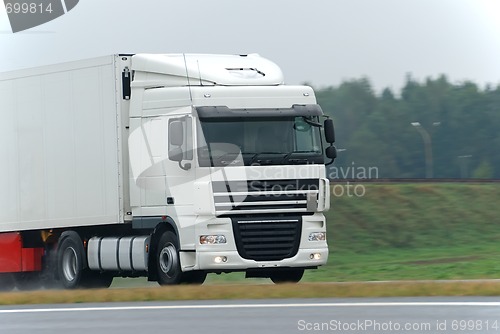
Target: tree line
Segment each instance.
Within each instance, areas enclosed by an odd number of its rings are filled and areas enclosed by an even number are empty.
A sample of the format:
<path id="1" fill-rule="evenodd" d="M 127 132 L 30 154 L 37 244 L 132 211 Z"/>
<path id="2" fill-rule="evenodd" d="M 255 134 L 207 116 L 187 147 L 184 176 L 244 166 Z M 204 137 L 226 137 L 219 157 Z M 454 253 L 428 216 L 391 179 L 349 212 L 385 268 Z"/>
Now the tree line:
<path id="1" fill-rule="evenodd" d="M 341 177 L 337 171 L 348 168 L 357 168 L 361 171 L 377 167 L 377 178 L 500 178 L 500 86 L 480 88 L 473 82 L 452 83 L 443 75 L 435 79 L 429 78 L 421 83 L 408 75 L 401 91 L 397 93 L 387 88 L 377 95 L 367 78 L 356 79 L 343 82 L 339 86 L 316 89 L 317 100 L 326 114 L 331 116 L 335 122 L 338 156 L 332 168 L 336 170 L 335 174 Z"/>

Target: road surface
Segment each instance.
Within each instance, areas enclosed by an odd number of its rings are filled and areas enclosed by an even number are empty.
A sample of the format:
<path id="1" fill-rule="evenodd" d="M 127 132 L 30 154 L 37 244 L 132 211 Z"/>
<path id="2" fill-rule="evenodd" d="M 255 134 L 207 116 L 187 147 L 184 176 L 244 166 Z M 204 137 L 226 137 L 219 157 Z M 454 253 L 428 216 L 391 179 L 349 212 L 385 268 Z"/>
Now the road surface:
<path id="1" fill-rule="evenodd" d="M 272 300 L 206 301 L 129 303 L 74 304 L 66 305 L 6 306 L 0 307 L 0 333 L 31 334 L 59 333 L 70 334 L 84 333 L 89 334 L 103 333 L 108 334 L 211 333 L 223 334 L 228 333 L 254 334 L 273 333 L 279 334 L 302 333 L 494 333 L 500 333 L 500 297 L 454 298 L 389 298 L 367 299 L 306 299 Z"/>

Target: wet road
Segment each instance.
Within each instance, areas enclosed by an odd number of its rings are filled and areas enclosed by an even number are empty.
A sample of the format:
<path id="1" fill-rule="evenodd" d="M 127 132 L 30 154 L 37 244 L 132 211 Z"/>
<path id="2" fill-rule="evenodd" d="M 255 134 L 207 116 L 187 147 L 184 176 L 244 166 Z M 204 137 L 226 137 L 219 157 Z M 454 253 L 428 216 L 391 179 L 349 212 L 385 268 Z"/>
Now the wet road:
<path id="1" fill-rule="evenodd" d="M 454 298 L 434 298 L 323 299 L 255 300 L 220 301 L 156 302 L 144 303 L 116 303 L 20 306 L 0 307 L 0 321 L 1 333 L 52 333 L 119 334 L 174 333 L 273 333 L 282 334 L 311 332 L 340 333 L 500 333 L 500 297 Z"/>

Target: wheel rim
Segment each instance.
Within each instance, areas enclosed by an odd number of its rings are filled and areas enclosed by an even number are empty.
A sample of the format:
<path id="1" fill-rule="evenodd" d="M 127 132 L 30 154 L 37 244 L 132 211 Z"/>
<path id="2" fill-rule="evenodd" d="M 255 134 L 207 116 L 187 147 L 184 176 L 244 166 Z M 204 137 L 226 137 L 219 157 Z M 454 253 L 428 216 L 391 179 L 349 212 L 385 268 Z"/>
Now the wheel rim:
<path id="1" fill-rule="evenodd" d="M 160 268 L 168 277 L 172 277 L 176 271 L 177 266 L 178 262 L 177 252 L 175 246 L 171 244 L 167 244 L 161 251 L 159 255 L 159 262 Z"/>
<path id="2" fill-rule="evenodd" d="M 70 282 L 75 280 L 75 279 L 77 275 L 77 255 L 75 250 L 73 247 L 69 247 L 64 250 L 62 262 L 62 267 L 64 276 L 66 280 Z"/>

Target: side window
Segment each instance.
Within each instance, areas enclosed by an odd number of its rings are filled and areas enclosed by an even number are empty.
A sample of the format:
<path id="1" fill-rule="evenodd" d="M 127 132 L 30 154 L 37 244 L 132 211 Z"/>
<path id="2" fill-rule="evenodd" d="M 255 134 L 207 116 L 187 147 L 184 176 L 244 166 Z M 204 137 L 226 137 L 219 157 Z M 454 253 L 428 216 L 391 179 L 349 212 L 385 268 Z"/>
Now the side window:
<path id="1" fill-rule="evenodd" d="M 295 150 L 298 152 L 320 152 L 320 146 L 317 135 L 318 135 L 318 129 L 305 122 L 301 117 L 296 117 L 294 126 L 295 132 Z"/>
<path id="2" fill-rule="evenodd" d="M 314 147 L 314 137 L 312 136 L 311 129 L 308 130 L 303 132 L 295 131 L 296 137 L 296 151 L 305 152 L 311 151 L 312 147 Z"/>
<path id="3" fill-rule="evenodd" d="M 168 124 L 169 132 L 172 127 L 171 124 L 174 122 L 180 122 L 182 126 L 182 133 L 180 134 L 182 137 L 180 148 L 182 151 L 182 156 L 183 160 L 193 160 L 193 141 L 192 122 L 192 118 L 188 116 L 185 116 L 180 118 L 173 118 L 169 120 Z M 169 134 L 168 148 L 169 152 L 179 148 L 179 146 L 173 145 L 172 140 L 172 136 Z"/>

